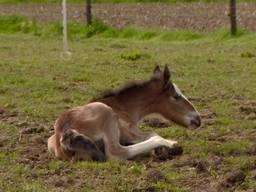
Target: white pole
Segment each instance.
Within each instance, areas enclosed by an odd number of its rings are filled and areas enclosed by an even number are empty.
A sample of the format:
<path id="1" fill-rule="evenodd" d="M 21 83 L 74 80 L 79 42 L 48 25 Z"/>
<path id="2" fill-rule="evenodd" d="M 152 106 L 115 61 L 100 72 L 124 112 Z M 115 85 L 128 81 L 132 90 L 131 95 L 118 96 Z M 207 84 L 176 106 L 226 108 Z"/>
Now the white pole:
<path id="1" fill-rule="evenodd" d="M 68 46 L 67 33 L 67 13 L 66 0 L 63 0 L 62 2 L 62 6 L 63 22 L 63 44 L 64 54 L 65 56 L 69 56 L 71 54 L 68 50 Z"/>

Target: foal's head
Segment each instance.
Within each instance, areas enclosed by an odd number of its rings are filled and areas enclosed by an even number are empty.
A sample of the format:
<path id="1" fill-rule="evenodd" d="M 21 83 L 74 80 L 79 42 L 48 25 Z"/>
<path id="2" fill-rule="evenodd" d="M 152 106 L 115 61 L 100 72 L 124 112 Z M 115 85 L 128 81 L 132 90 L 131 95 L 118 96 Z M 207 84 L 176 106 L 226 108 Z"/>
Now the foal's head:
<path id="1" fill-rule="evenodd" d="M 155 110 L 166 118 L 176 123 L 185 127 L 194 128 L 198 128 L 201 124 L 201 120 L 200 115 L 192 104 L 181 92 L 179 88 L 174 84 L 170 78 L 170 71 L 166 65 L 163 73 L 160 69 L 158 65 L 154 70 L 153 75 L 151 81 L 154 85 L 153 88 L 158 92 L 158 96 L 157 96 L 155 101 L 152 106 Z"/>

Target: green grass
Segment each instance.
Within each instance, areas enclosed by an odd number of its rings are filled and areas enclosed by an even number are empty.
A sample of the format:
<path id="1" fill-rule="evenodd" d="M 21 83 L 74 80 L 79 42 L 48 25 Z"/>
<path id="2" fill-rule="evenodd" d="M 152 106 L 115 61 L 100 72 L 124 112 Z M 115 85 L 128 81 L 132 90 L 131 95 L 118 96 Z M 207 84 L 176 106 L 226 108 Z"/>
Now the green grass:
<path id="1" fill-rule="evenodd" d="M 234 38 L 249 34 L 250 33 L 239 29 L 236 36 L 232 36 L 228 30 L 224 28 L 208 33 L 201 33 L 183 30 L 169 31 L 162 31 L 158 29 L 146 29 L 135 27 L 129 27 L 122 29 L 117 29 L 110 26 L 104 23 L 100 20 L 96 18 L 93 21 L 91 25 L 89 26 L 83 24 L 72 22 L 68 23 L 68 36 L 70 40 L 77 40 L 89 38 L 94 37 L 109 38 L 110 39 L 114 38 L 123 39 L 129 39 L 145 41 L 151 40 L 162 41 L 191 41 L 201 39 L 212 39 L 221 41 L 222 40 Z M 62 23 L 51 23 L 44 25 L 38 23 L 34 21 L 28 19 L 24 17 L 18 16 L 12 15 L 14 16 L 0 16 L 0 33 L 11 34 L 16 33 L 31 34 L 45 38 L 59 37 L 60 39 L 62 36 Z M 254 57 L 255 55 L 250 52 L 243 52 L 240 57 Z M 130 59 L 135 59 L 131 57 L 140 57 L 142 54 L 133 52 Z"/>
<path id="2" fill-rule="evenodd" d="M 256 69 L 255 61 L 256 45 L 255 39 L 256 35 L 252 33 L 240 32 L 238 36 L 230 36 L 226 30 L 222 30 L 208 34 L 197 34 L 186 32 L 161 32 L 157 30 L 135 29 L 126 29 L 120 32 L 100 24 L 93 30 L 91 38 L 84 36 L 74 26 L 69 43 L 72 56 L 65 59 L 61 56 L 62 50 L 62 43 L 59 25 L 44 28 L 36 23 L 20 25 L 20 23 L 29 21 L 14 17 L 11 23 L 9 18 L 4 22 L 1 16 L 0 32 L 0 107 L 9 112 L 17 112 L 16 116 L 7 116 L 1 115 L 0 128 L 0 189 L 4 191 L 128 191 L 134 190 L 177 191 L 196 191 L 196 185 L 213 184 L 232 170 L 240 169 L 244 170 L 247 176 L 244 183 L 227 190 L 229 191 L 254 189 L 256 185 L 254 180 L 255 174 L 252 168 L 255 160 L 255 155 L 248 155 L 247 151 L 252 148 L 255 143 L 255 131 L 256 121 L 252 119 L 247 119 L 247 115 L 239 110 L 240 106 L 252 106 L 255 101 Z M 84 104 L 106 89 L 119 87 L 129 80 L 140 80 L 149 78 L 156 63 L 163 67 L 167 63 L 171 69 L 173 81 L 177 83 L 186 96 L 194 98 L 193 102 L 202 114 L 211 113 L 216 113 L 213 124 L 208 124 L 197 130 L 186 130 L 173 124 L 166 129 L 143 127 L 144 130 L 154 131 L 166 138 L 178 140 L 184 148 L 184 156 L 163 162 L 154 162 L 149 156 L 143 160 L 125 162 L 117 161 L 112 161 L 104 163 L 88 162 L 64 162 L 55 159 L 47 153 L 46 142 L 53 124 L 58 115 L 68 108 Z M 194 160 L 207 160 L 210 164 L 209 173 L 198 173 L 192 165 L 176 166 L 177 163 L 182 163 Z M 163 174 L 164 180 L 153 180 L 148 176 L 150 172 L 158 170 Z M 27 128 L 44 128 L 41 132 L 35 131 L 20 138 L 20 131 Z M 109 35 L 111 30 L 118 34 L 117 37 Z M 220 164 L 216 165 L 211 162 L 220 159 Z M 54 30 L 56 34 L 50 35 Z"/>
<path id="3" fill-rule="evenodd" d="M 40 27 L 34 22 L 25 18 L 26 17 L 14 16 L 1 16 L 0 19 L 0 32 L 3 33 L 13 33 L 17 32 L 28 33 L 37 33 L 35 32 L 41 30 L 41 27 Z"/>
<path id="4" fill-rule="evenodd" d="M 201 2 L 205 3 L 220 2 L 228 2 L 228 0 L 94 0 L 93 3 L 186 3 Z M 0 4 L 3 3 L 61 3 L 61 0 L 0 0 Z M 69 0 L 68 3 L 83 3 L 86 1 L 82 0 Z M 241 0 L 238 2 L 253 2 L 253 0 Z"/>

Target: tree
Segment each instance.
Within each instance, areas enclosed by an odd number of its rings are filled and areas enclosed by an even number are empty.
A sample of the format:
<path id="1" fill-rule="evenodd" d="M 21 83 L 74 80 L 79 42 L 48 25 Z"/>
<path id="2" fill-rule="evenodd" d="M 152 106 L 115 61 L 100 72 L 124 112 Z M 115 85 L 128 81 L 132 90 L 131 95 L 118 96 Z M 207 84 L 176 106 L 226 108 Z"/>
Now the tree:
<path id="1" fill-rule="evenodd" d="M 230 0 L 230 13 L 229 17 L 230 15 L 231 29 L 231 33 L 232 35 L 236 35 L 237 31 L 237 27 L 236 12 L 236 0 Z"/>

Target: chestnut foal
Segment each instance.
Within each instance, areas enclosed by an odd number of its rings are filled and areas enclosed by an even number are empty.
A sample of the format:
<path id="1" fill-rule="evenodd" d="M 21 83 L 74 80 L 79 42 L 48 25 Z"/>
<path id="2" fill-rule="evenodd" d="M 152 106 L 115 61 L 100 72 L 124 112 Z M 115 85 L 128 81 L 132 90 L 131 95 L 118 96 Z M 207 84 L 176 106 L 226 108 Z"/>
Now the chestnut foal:
<path id="1" fill-rule="evenodd" d="M 141 131 L 138 127 L 138 124 L 143 117 L 152 113 L 157 113 L 174 122 L 185 127 L 195 128 L 199 127 L 201 123 L 201 119 L 199 114 L 194 107 L 170 79 L 170 72 L 167 65 L 162 73 L 158 65 L 154 70 L 152 77 L 146 81 L 129 85 L 117 91 L 109 92 L 102 96 L 85 105 L 70 109 L 61 115 L 56 121 L 54 127 L 55 133 L 48 140 L 48 150 L 58 158 L 70 160 L 91 160 L 102 161 L 113 158 L 122 159 L 130 159 L 138 155 L 148 153 L 154 149 L 160 147 L 172 148 L 177 145 L 177 141 L 164 139 L 155 133 L 149 133 Z M 104 152 L 101 151 L 96 144 L 100 139 L 104 144 Z"/>

